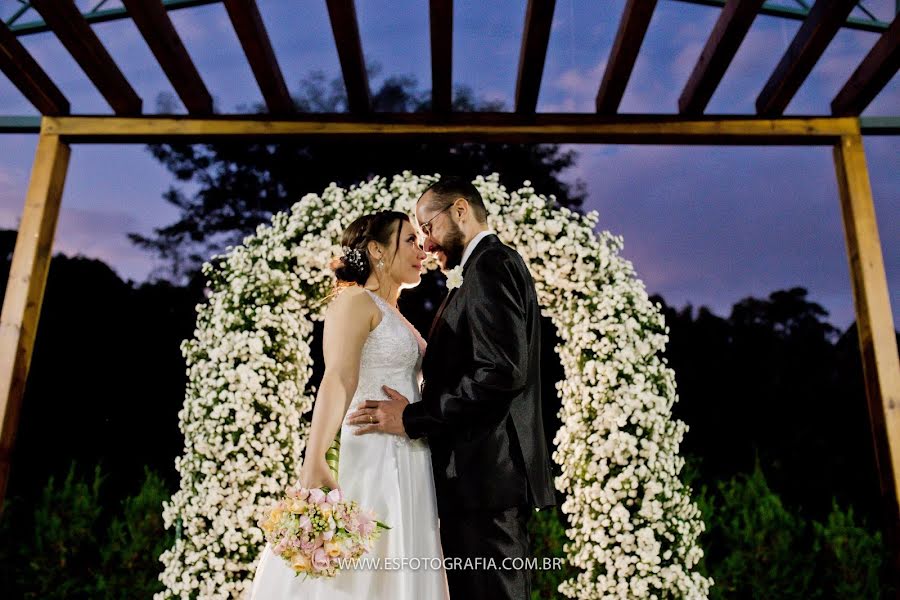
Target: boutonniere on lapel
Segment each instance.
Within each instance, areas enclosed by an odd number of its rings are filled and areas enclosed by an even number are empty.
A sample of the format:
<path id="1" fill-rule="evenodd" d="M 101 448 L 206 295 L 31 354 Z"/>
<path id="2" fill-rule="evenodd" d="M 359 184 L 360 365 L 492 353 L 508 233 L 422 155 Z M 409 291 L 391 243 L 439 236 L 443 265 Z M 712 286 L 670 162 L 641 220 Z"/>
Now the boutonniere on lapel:
<path id="1" fill-rule="evenodd" d="M 446 283 L 447 289 L 450 290 L 460 287 L 463 282 L 462 268 L 461 264 L 446 273 L 447 278 Z"/>

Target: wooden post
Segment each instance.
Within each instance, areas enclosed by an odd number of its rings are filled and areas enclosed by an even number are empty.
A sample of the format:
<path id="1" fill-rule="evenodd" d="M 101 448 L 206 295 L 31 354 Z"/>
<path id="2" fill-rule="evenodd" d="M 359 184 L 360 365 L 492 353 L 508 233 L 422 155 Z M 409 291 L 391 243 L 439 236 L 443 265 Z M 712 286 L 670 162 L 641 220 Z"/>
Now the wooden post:
<path id="1" fill-rule="evenodd" d="M 0 504 L 5 497 L 10 468 L 11 453 L 18 424 L 20 408 L 33 349 L 51 256 L 52 245 L 71 148 L 56 135 L 42 134 L 39 139 L 29 187 L 19 227 L 0 320 L 0 421 L 2 428 L 0 435 Z"/>
<path id="2" fill-rule="evenodd" d="M 900 494 L 900 365 L 884 265 L 861 134 L 843 136 L 834 147 L 834 156 L 849 263 L 866 394 L 885 516 L 886 536 L 891 549 L 895 566 L 900 566 L 900 510 L 897 505 Z"/>

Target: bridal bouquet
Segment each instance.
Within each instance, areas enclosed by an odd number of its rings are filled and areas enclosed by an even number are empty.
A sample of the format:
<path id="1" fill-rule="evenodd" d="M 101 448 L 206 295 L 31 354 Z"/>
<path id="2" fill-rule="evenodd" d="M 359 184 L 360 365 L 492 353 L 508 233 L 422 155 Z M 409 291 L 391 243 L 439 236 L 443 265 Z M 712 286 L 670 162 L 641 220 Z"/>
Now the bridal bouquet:
<path id="1" fill-rule="evenodd" d="M 346 561 L 353 561 L 369 551 L 383 529 L 391 528 L 377 520 L 371 510 L 362 510 L 355 501 L 345 499 L 340 489 L 289 487 L 284 498 L 268 511 L 268 518 L 260 520 L 259 525 L 275 553 L 285 559 L 298 576 L 302 573 L 310 577 L 334 577 Z"/>

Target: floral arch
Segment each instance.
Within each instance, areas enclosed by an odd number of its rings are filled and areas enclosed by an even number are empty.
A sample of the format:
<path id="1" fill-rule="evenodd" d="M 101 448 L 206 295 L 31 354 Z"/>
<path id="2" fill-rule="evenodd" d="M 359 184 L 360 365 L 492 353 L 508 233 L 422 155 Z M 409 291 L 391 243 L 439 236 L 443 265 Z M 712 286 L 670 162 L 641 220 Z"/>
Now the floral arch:
<path id="1" fill-rule="evenodd" d="M 699 512 L 678 476 L 685 461 L 677 454 L 686 426 L 672 417 L 671 408 L 677 397 L 673 372 L 659 356 L 668 339 L 663 316 L 650 300 L 631 263 L 621 257 L 622 239 L 605 232 L 596 235 L 597 213 L 582 215 L 556 205 L 553 197 L 540 196 L 526 181 L 521 189 L 509 192 L 496 174 L 475 180 L 489 210 L 489 223 L 504 242 L 516 248 L 530 266 L 544 313 L 554 322 L 562 342 L 557 348 L 566 376 L 558 385 L 563 425 L 554 438 L 553 459 L 563 468 L 555 486 L 567 496 L 561 508 L 569 520 L 567 557 L 581 572 L 560 586 L 562 595 L 575 598 L 705 598 L 712 582 L 695 570 L 703 554 L 696 540 L 704 528 Z M 184 454 L 176 460 L 181 487 L 164 506 L 165 527 L 176 527 L 176 543 L 162 554 L 164 591 L 155 597 L 239 598 L 248 586 L 264 538 L 255 525 L 258 504 L 280 493 L 298 471 L 308 426 L 300 417 L 313 407 L 311 340 L 313 321 L 322 319 L 323 300 L 331 291 L 330 259 L 339 252 L 339 238 L 345 226 L 364 213 L 388 209 L 411 212 L 420 192 L 434 179 L 405 172 L 390 179 L 376 178 L 346 190 L 333 184 L 321 194 L 309 194 L 216 261 L 202 267 L 212 294 L 200 305 L 194 337 L 182 343 L 189 379 L 179 425 L 185 437 Z"/>

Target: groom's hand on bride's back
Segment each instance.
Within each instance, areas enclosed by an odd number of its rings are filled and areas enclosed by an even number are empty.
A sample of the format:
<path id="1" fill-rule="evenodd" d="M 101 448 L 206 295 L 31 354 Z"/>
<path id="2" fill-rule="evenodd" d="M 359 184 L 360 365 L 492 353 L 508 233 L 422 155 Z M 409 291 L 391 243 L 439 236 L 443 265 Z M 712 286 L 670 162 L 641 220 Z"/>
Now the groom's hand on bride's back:
<path id="1" fill-rule="evenodd" d="M 402 415 L 405 408 L 409 403 L 407 398 L 395 390 L 387 386 L 382 387 L 389 400 L 366 400 L 359 406 L 357 410 L 349 414 L 347 420 L 348 424 L 355 427 L 354 434 L 358 435 L 375 432 L 379 432 L 400 435 L 406 435 L 402 419 Z"/>

